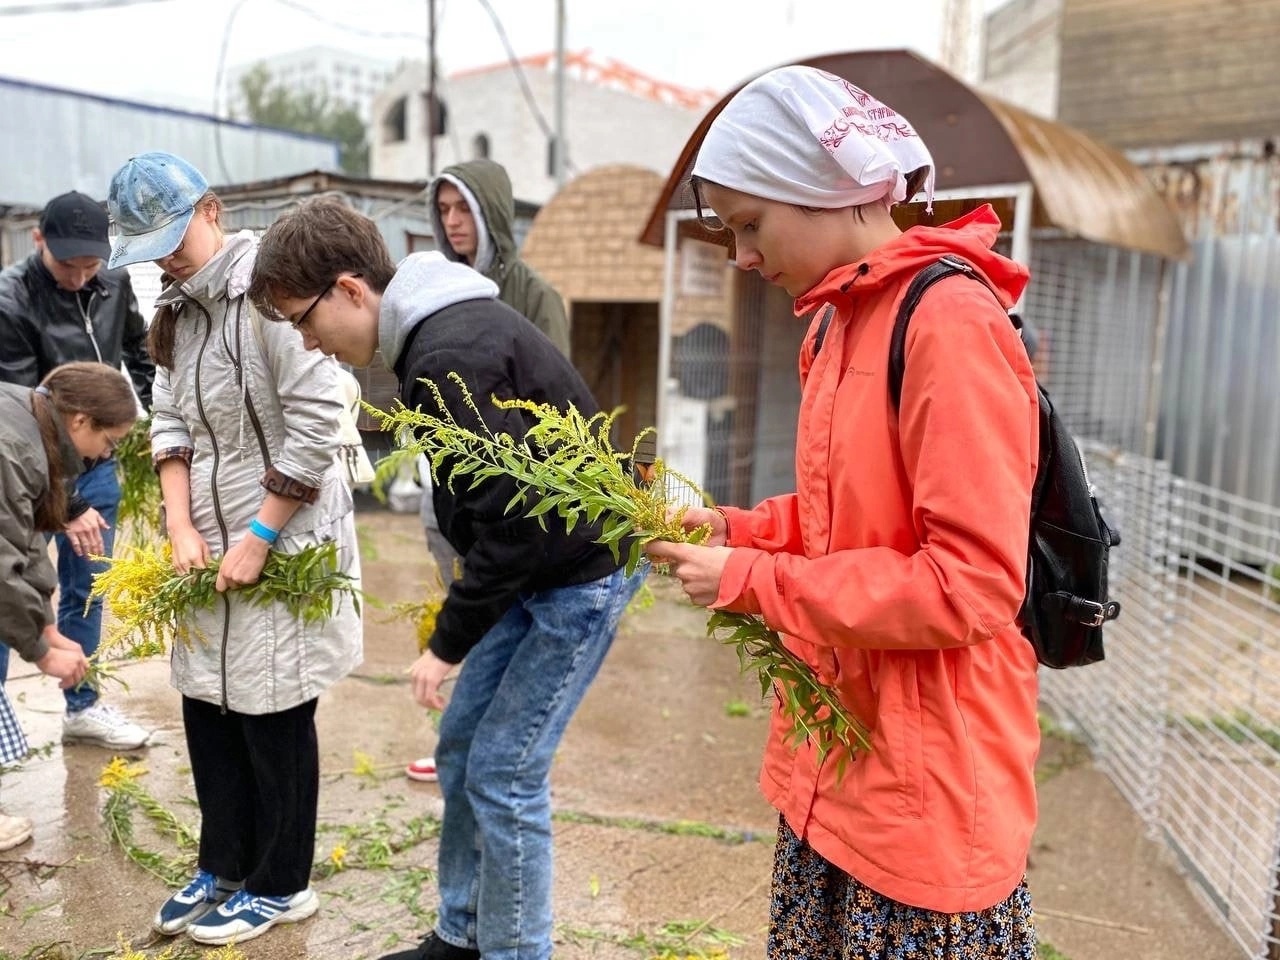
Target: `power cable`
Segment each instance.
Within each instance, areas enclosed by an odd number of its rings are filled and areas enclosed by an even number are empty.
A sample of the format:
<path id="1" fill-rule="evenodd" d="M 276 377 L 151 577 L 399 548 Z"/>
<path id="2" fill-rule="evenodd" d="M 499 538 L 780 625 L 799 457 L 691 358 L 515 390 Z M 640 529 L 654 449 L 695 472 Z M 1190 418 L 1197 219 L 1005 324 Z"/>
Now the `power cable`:
<path id="1" fill-rule="evenodd" d="M 373 39 L 425 41 L 425 32 L 395 31 L 378 31 L 365 29 L 332 19 L 318 13 L 297 0 L 275 0 L 276 3 L 303 14 L 316 21 L 348 33 Z M 151 0 L 152 3 L 160 0 Z"/>
<path id="2" fill-rule="evenodd" d="M 422 40 L 426 35 L 400 31 L 371 31 L 328 18 L 312 10 L 297 0 L 274 0 L 278 4 L 347 33 L 378 39 L 405 39 Z M 220 120 L 219 111 L 222 99 L 226 68 L 226 61 L 231 32 L 236 17 L 247 0 L 237 0 L 229 13 L 222 36 L 217 64 L 213 97 L 213 115 Z M 222 123 L 215 123 L 215 144 L 217 160 L 224 182 L 231 183 L 232 179 L 226 163 L 222 139 Z M 68 2 L 164 2 L 164 0 L 68 0 Z"/>
<path id="3" fill-rule="evenodd" d="M 513 48 L 500 18 L 488 0 L 478 0 L 490 17 L 506 52 L 508 60 L 517 78 L 529 109 L 548 141 L 552 143 L 556 142 L 556 136 L 537 104 L 520 61 Z M 573 165 L 569 159 L 566 150 L 564 160 L 566 169 L 572 172 L 576 172 Z"/>
<path id="4" fill-rule="evenodd" d="M 223 83 L 226 59 L 232 27 L 239 12 L 248 0 L 237 0 L 228 15 L 222 34 L 216 70 L 213 99 L 215 151 L 223 182 L 228 183 L 234 182 L 225 160 L 222 135 L 223 119 L 218 115 Z"/>
<path id="5" fill-rule="evenodd" d="M 0 16 L 11 16 L 34 15 L 54 13 L 83 12 L 165 2 L 170 0 L 61 0 L 61 2 L 19 4 L 0 6 Z"/>

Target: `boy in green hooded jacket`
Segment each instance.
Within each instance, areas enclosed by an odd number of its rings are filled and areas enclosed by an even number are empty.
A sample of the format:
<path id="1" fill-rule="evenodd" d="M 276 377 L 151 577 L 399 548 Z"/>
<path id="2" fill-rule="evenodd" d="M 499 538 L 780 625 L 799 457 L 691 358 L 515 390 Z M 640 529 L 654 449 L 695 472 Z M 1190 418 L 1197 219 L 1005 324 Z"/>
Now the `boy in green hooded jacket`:
<path id="1" fill-rule="evenodd" d="M 428 187 L 428 206 L 440 251 L 450 260 L 467 264 L 498 284 L 500 299 L 529 319 L 566 356 L 570 354 L 569 325 L 562 299 L 552 286 L 518 256 L 513 230 L 515 210 L 511 181 L 504 167 L 489 159 L 478 159 L 447 167 Z"/>

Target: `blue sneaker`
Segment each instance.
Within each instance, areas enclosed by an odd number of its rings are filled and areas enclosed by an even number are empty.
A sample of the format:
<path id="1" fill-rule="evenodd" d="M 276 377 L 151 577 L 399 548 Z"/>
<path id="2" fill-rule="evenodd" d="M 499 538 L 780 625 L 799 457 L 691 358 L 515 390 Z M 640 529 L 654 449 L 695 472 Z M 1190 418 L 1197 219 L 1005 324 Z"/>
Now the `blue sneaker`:
<path id="1" fill-rule="evenodd" d="M 259 936 L 278 923 L 293 923 L 308 918 L 317 912 L 319 905 L 318 895 L 308 888 L 288 897 L 273 897 L 256 895 L 242 889 L 200 921 L 189 926 L 186 931 L 193 941 L 208 945 L 223 945 L 234 942 L 239 943 Z"/>
<path id="2" fill-rule="evenodd" d="M 165 935 L 176 935 L 227 900 L 239 889 L 240 885 L 223 880 L 202 869 L 198 869 L 193 879 L 180 891 L 171 896 L 162 906 L 153 920 L 154 930 Z"/>

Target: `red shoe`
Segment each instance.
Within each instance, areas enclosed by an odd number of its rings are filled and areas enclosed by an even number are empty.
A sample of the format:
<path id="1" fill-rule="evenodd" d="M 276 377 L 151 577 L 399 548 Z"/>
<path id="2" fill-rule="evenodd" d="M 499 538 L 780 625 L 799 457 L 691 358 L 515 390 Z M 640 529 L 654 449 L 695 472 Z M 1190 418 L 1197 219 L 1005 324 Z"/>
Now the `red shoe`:
<path id="1" fill-rule="evenodd" d="M 438 780 L 436 763 L 433 757 L 428 756 L 417 760 L 407 766 L 405 775 L 410 779 L 423 782 L 434 782 Z"/>

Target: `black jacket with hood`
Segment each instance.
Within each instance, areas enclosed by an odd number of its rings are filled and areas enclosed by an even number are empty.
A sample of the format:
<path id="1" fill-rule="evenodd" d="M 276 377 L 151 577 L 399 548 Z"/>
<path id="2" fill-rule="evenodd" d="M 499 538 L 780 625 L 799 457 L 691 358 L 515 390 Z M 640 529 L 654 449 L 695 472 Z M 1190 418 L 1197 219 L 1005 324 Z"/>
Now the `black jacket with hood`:
<path id="1" fill-rule="evenodd" d="M 561 297 L 549 283 L 518 257 L 514 233 L 515 209 L 511 181 L 504 167 L 489 159 L 478 159 L 447 167 L 430 186 L 428 207 L 440 251 L 451 261 L 466 262 L 449 244 L 437 208 L 437 195 L 442 182 L 452 183 L 464 196 L 476 222 L 477 248 L 474 268 L 498 285 L 498 298 L 525 316 L 554 343 L 565 357 L 570 354 L 570 327 Z"/>
<path id="2" fill-rule="evenodd" d="M 436 252 L 406 257 L 383 295 L 378 323 L 381 354 L 400 380 L 400 398 L 406 406 L 434 413 L 439 408 L 422 378 L 437 383 L 454 418 L 464 426 L 478 427 L 476 413 L 469 410 L 449 373 L 461 376 L 487 428 L 522 438 L 529 423 L 524 412 L 496 408 L 489 398 L 524 399 L 565 409 L 571 404 L 588 417 L 600 409 L 579 374 L 563 355 L 514 310 L 496 299 L 496 286 L 470 268 L 448 261 Z M 463 559 L 463 574 L 450 587 L 428 646 L 442 660 L 457 663 L 505 614 L 523 593 L 587 583 L 611 574 L 621 566 L 606 547 L 595 542 L 602 532 L 598 525 L 580 525 L 570 532 L 552 516 L 545 529 L 519 511 L 506 510 L 518 487 L 507 478 L 488 478 L 473 490 L 468 479 L 449 489 L 447 461 L 434 488 L 433 501 L 441 532 Z"/>

